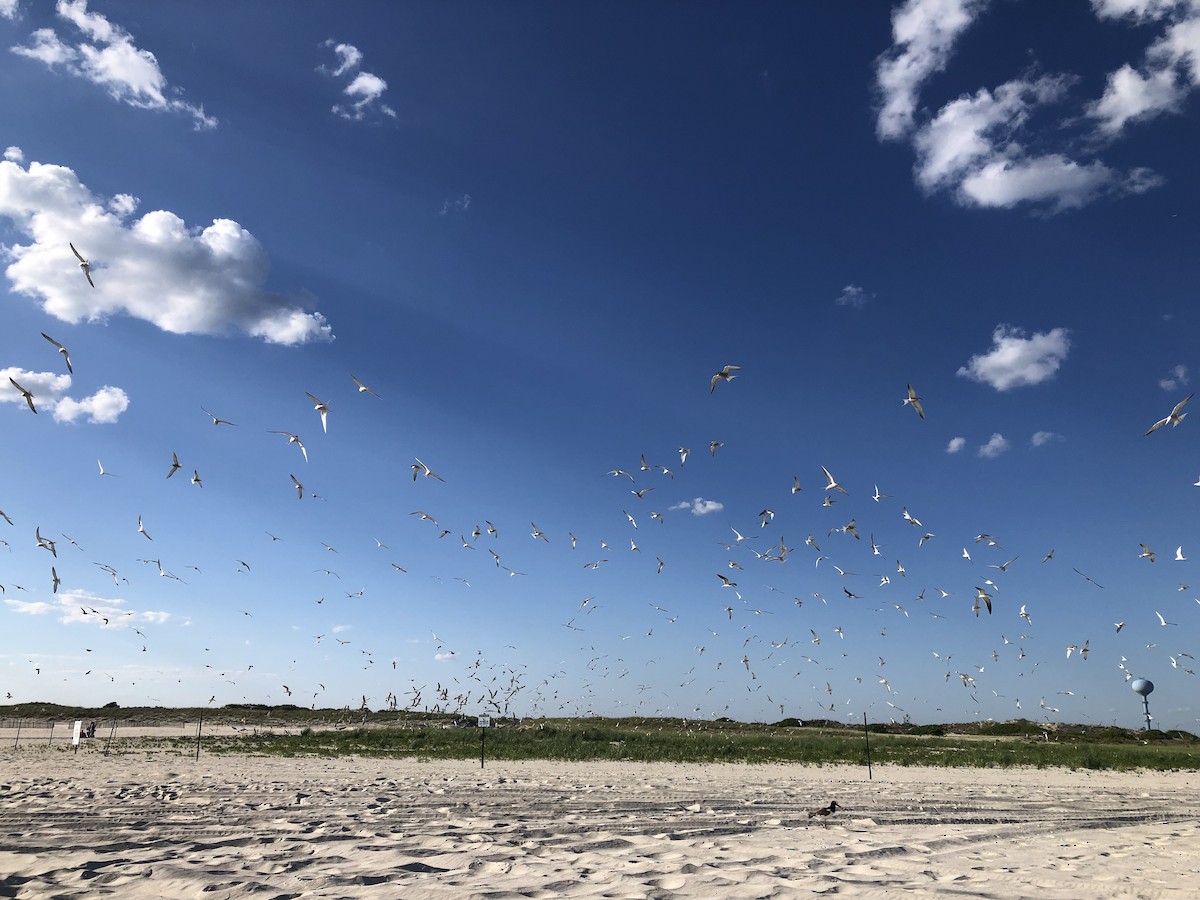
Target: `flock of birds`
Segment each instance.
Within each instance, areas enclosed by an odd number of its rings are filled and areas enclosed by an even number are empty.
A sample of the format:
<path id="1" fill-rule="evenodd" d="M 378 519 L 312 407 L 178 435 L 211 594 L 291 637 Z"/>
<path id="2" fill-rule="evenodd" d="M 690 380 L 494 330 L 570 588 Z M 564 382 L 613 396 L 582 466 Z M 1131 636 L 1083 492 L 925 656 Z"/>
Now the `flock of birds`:
<path id="1" fill-rule="evenodd" d="M 637 614 L 626 597 L 601 603 L 593 592 L 566 610 L 562 636 L 574 643 L 557 670 L 536 675 L 523 660 L 493 661 L 482 651 L 462 656 L 434 633 L 431 641 L 440 659 L 454 663 L 444 679 L 411 678 L 403 685 L 405 660 L 398 657 L 372 671 L 388 654 L 376 646 L 356 646 L 352 657 L 368 675 L 356 676 L 367 689 L 355 692 L 357 706 L 459 713 L 582 715 L 610 712 L 705 717 L 724 715 L 761 692 L 768 708 L 812 719 L 850 715 L 849 699 L 839 704 L 836 694 L 847 694 L 849 685 L 833 686 L 844 675 L 824 676 L 849 657 L 858 663 L 855 685 L 875 683 L 891 717 L 907 716 L 903 689 L 891 683 L 886 656 L 854 649 L 854 638 L 878 628 L 878 639 L 886 638 L 889 627 L 908 628 L 915 614 L 937 621 L 955 614 L 954 606 L 938 603 L 966 594 L 969 614 L 993 616 L 1006 575 L 1024 562 L 986 532 L 962 541 L 961 559 L 970 577 L 969 587 L 907 589 L 909 568 L 896 552 L 885 555 L 873 527 L 893 528 L 875 513 L 895 499 L 875 486 L 866 509 L 807 534 L 799 547 L 789 546 L 780 525 L 797 517 L 764 505 L 749 528 L 730 528 L 731 536 L 722 542 L 712 589 L 721 602 L 699 601 L 676 611 L 651 600 Z M 530 522 L 525 550 L 512 555 L 530 559 L 529 538 L 536 546 L 555 545 L 572 554 L 598 544 L 599 555 L 575 564 L 584 579 L 614 563 L 619 551 L 632 566 L 653 555 L 645 571 L 661 577 L 670 564 L 653 533 L 641 529 L 628 504 L 648 503 L 651 491 L 689 470 L 690 448 L 676 448 L 678 467 L 649 463 L 643 453 L 636 465 L 606 471 L 627 499 L 620 507 L 629 542 L 587 541 L 568 531 L 564 540 Z M 1003 613 L 1029 632 L 1000 631 L 997 646 L 985 658 L 966 660 L 951 646 L 928 650 L 947 683 L 963 688 L 976 701 L 987 671 L 1016 664 L 1019 678 L 1040 666 L 1044 652 L 1032 659 L 1025 646 L 1033 641 L 1033 610 L 1029 601 Z M 508 564 L 509 545 L 501 539 L 501 528 L 488 518 L 464 527 L 450 527 L 420 508 L 408 514 L 418 529 L 407 553 L 420 557 L 422 543 L 457 539 L 465 551 L 477 551 L 486 541 L 485 569 L 513 580 L 529 573 Z M 746 583 L 752 566 L 763 572 L 794 561 L 798 552 L 806 555 L 813 571 L 837 573 L 838 593 L 831 596 Z M 341 668 L 344 661 L 326 657 L 315 663 L 293 660 L 295 673 L 315 669 L 302 689 L 294 675 L 267 692 L 267 699 L 290 698 L 302 691 L 311 706 L 329 704 L 322 667 Z M 659 653 L 652 639 L 678 624 L 691 639 L 700 634 L 689 667 L 671 675 L 657 669 L 662 660 L 679 657 L 680 641 L 672 636 L 670 653 Z M 819 488 L 821 515 L 837 515 L 835 504 L 848 501 L 852 493 L 822 464 Z M 32 529 L 35 547 L 50 554 L 47 588 L 53 596 L 61 589 L 58 541 L 45 535 L 39 522 Z M 939 537 L 904 505 L 893 514 L 914 537 L 914 553 Z M 82 617 L 95 617 L 106 628 L 115 628 L 117 617 L 133 613 L 99 603 L 79 607 Z M 255 666 L 208 664 L 212 675 L 235 687 Z M 299 435 L 287 430 L 263 429 L 297 447 L 296 464 L 309 462 L 309 449 Z M 1092 651 L 1090 637 L 1060 645 L 1067 659 L 1086 661 Z M 1147 436 L 1166 425 L 1180 426 L 1190 394 L 1146 431 Z M 740 366 L 726 364 L 710 377 L 710 395 L 739 376 Z M 416 457 L 410 467 L 412 479 L 445 485 L 446 480 Z M 136 558 L 162 579 L 185 581 L 158 557 Z M 846 618 L 822 634 L 801 609 L 820 606 L 822 622 L 842 614 Z M 346 650 L 354 641 L 323 633 L 310 636 L 314 646 Z M 1181 649 L 1169 656 L 1172 668 L 1194 677 L 1194 656 Z M 900 401 L 924 421 L 923 398 L 910 383 Z M 305 393 L 327 436 L 330 404 L 309 392 Z M 320 499 L 293 470 L 287 473 L 297 500 Z M 238 690 L 211 693 L 209 703 L 264 699 Z M 119 587 L 130 581 L 119 566 L 99 561 L 94 564 Z M 805 493 L 800 477 L 792 473 L 790 483 L 781 485 L 780 496 L 793 498 Z M 90 287 L 95 288 L 92 265 L 71 243 L 70 247 Z M 37 396 L 10 378 L 31 413 L 37 414 Z M 214 427 L 235 429 L 241 426 L 201 406 Z M 43 332 L 72 374 L 74 370 L 68 348 Z M 135 532 L 148 548 L 156 540 L 139 514 Z M 352 374 L 355 393 L 381 400 L 380 394 Z M 173 450 L 164 477 L 172 479 L 185 466 Z M 1037 705 L 1043 718 L 1061 712 L 1042 695 Z M 644 517 L 658 527 L 667 525 L 668 516 L 659 508 Z M 133 628 L 144 654 L 152 643 L 141 627 Z M 809 814 L 824 819 L 838 810 L 836 802 Z M 1158 554 L 1143 543 L 1139 557 L 1154 564 Z M 389 560 L 390 571 L 407 576 L 409 565 Z M 1123 655 L 1117 663 L 1125 681 L 1134 678 Z M 722 441 L 708 443 L 708 459 L 716 462 Z M 928 687 L 904 689 L 914 701 L 928 694 Z M 865 561 L 876 572 L 860 576 L 851 567 Z M 1100 591 L 1104 586 L 1077 568 L 1074 573 Z M 239 557 L 237 573 L 252 574 L 252 564 Z M 1013 715 L 1024 715 L 1021 698 L 1011 697 Z M 342 577 L 322 564 L 314 571 L 323 577 Z M 199 468 L 192 468 L 191 484 L 204 488 Z M 1040 553 L 1043 566 L 1055 561 L 1053 548 Z M 1177 625 L 1155 610 L 1161 629 Z M 366 589 L 344 592 L 347 600 L 363 597 Z M 88 669 L 83 676 L 105 675 L 115 684 L 117 676 Z M 265 531 L 268 545 L 282 540 L 276 533 Z M 1177 547 L 1173 560 L 1187 562 L 1182 546 Z M 0 519 L 15 529 L 15 521 L 0 509 Z M 866 616 L 861 601 L 879 603 Z M 375 538 L 376 550 L 390 551 L 389 544 Z M 201 568 L 191 564 L 189 578 L 201 577 Z M 338 554 L 336 547 L 323 543 L 323 554 Z M 863 583 L 864 576 L 877 580 L 871 591 Z M 333 705 L 349 707 L 343 692 Z M 98 459 L 99 475 L 113 476 Z M 759 539 L 779 532 L 768 547 Z M 454 578 L 470 588 L 466 575 Z M 517 644 L 504 647 L 519 656 Z M 1118 635 L 1127 623 L 1114 623 Z"/>

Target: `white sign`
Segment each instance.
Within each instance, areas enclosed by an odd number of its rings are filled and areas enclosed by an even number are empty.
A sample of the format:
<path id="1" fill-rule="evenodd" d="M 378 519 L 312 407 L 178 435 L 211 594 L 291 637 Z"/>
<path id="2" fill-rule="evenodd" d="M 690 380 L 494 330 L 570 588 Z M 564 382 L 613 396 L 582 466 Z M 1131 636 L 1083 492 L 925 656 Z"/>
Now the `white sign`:
<path id="1" fill-rule="evenodd" d="M 491 719 L 489 715 L 481 715 L 477 717 L 477 721 L 478 727 L 483 728 L 487 728 L 491 726 Z"/>
<path id="2" fill-rule="evenodd" d="M 82 721 L 77 719 L 74 723 L 74 727 L 72 741 L 72 745 L 78 746 L 80 742 L 82 726 Z"/>

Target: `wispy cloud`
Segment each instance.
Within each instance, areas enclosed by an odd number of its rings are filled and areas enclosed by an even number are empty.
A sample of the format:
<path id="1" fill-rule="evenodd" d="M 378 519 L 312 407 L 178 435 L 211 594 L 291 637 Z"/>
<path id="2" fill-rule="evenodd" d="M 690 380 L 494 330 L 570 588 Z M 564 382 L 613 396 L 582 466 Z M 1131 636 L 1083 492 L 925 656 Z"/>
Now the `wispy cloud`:
<path id="1" fill-rule="evenodd" d="M 945 68 L 952 54 L 954 44 L 987 6 L 987 0 L 909 0 L 895 9 L 892 18 L 893 46 L 878 59 L 876 75 L 881 101 L 877 117 L 877 132 L 881 138 L 894 139 L 905 136 L 913 129 L 920 90 L 929 77 Z"/>
<path id="2" fill-rule="evenodd" d="M 979 447 L 977 452 L 980 457 L 987 459 L 992 459 L 997 457 L 1009 449 L 1010 445 L 1008 440 L 1001 433 L 994 433 L 987 442 Z"/>
<path id="3" fill-rule="evenodd" d="M 49 411 L 57 422 L 74 422 L 83 417 L 91 424 L 113 424 L 129 406 L 129 398 L 121 388 L 106 385 L 90 396 L 78 400 L 65 395 L 72 385 L 72 376 L 43 372 L 33 372 L 16 367 L 0 368 L 0 402 L 13 403 L 24 409 L 27 405 L 24 396 L 13 387 L 10 378 L 33 395 L 35 408 L 40 412 Z"/>
<path id="4" fill-rule="evenodd" d="M 670 507 L 670 510 L 690 510 L 691 514 L 695 516 L 701 516 L 717 512 L 723 510 L 724 506 L 719 502 L 698 497 L 690 501 L 683 501 Z"/>
<path id="5" fill-rule="evenodd" d="M 371 113 L 376 112 L 392 118 L 396 117 L 396 111 L 380 99 L 387 90 L 387 82 L 376 74 L 360 70 L 363 54 L 354 46 L 329 39 L 321 45 L 332 49 L 339 60 L 336 67 L 318 66 L 317 71 L 336 79 L 349 79 L 341 90 L 348 102 L 336 104 L 332 107 L 332 113 L 349 120 L 361 120 Z"/>
<path id="6" fill-rule="evenodd" d="M 270 263 L 259 241 L 235 220 L 217 219 L 205 228 L 190 228 L 175 214 L 161 209 L 133 218 L 139 200 L 123 193 L 107 201 L 93 194 L 68 167 L 31 162 L 26 169 L 19 149 L 9 147 L 0 166 L 0 216 L 8 219 L 33 242 L 5 247 L 9 264 L 5 271 L 15 292 L 37 299 L 47 313 L 65 322 L 100 321 L 117 314 L 129 315 L 175 334 L 223 334 L 236 330 L 272 343 L 291 345 L 333 339 L 332 330 L 320 313 L 306 311 L 308 295 L 287 296 L 264 289 Z M 67 241 L 92 260 L 93 289 L 84 278 Z"/>
<path id="7" fill-rule="evenodd" d="M 959 37 L 988 6 L 983 0 L 908 0 L 893 14 L 893 46 L 878 59 L 876 77 L 881 100 L 877 115 L 877 133 L 881 139 L 911 141 L 917 156 L 915 171 L 918 184 L 929 193 L 949 192 L 960 205 L 990 208 L 1011 208 L 1026 204 L 1057 211 L 1081 207 L 1102 196 L 1140 193 L 1162 184 L 1162 180 L 1145 167 L 1119 171 L 1098 160 L 1080 161 L 1063 152 L 1033 152 L 1024 137 L 1032 114 L 1064 100 L 1077 79 L 1065 74 L 1012 79 L 991 90 L 985 87 L 951 101 L 922 123 L 917 119 L 919 90 L 931 76 L 945 68 Z M 1118 0 L 1111 0 L 1112 5 L 1129 5 Z"/>
<path id="8" fill-rule="evenodd" d="M 1050 443 L 1062 441 L 1063 437 L 1055 432 L 1042 430 L 1034 433 L 1031 437 L 1030 442 L 1033 447 L 1040 447 Z"/>
<path id="9" fill-rule="evenodd" d="M 1131 123 L 1145 121 L 1165 113 L 1180 112 L 1185 97 L 1200 85 L 1200 4 L 1193 0 L 1092 0 L 1093 9 L 1101 19 L 1126 19 L 1138 25 L 1154 22 L 1166 22 L 1165 30 L 1147 49 L 1139 67 L 1125 63 L 1108 75 L 1104 94 L 1089 106 L 1088 114 L 1096 120 L 1099 133 L 1108 138 L 1115 138 Z"/>
<path id="10" fill-rule="evenodd" d="M 1035 385 L 1053 377 L 1067 356 L 1070 344 L 1067 329 L 1060 328 L 1026 337 L 1020 329 L 1001 324 L 993 331 L 993 346 L 988 352 L 971 357 L 967 365 L 959 368 L 956 374 L 990 385 L 1001 392 L 1015 387 Z"/>
<path id="11" fill-rule="evenodd" d="M 439 212 L 439 216 L 444 216 L 466 212 L 469 208 L 473 199 L 470 194 L 464 193 L 455 198 L 445 200 Z"/>
<path id="12" fill-rule="evenodd" d="M 15 612 L 32 615 L 57 614 L 60 622 L 64 624 L 82 624 L 104 629 L 121 629 L 134 627 L 140 624 L 161 624 L 170 619 L 170 612 L 149 610 L 139 611 L 127 608 L 125 599 L 104 597 L 85 590 L 64 590 L 53 596 L 51 601 L 24 601 L 13 598 L 5 598 L 5 604 Z"/>
<path id="13" fill-rule="evenodd" d="M 838 297 L 834 301 L 836 305 L 850 307 L 856 309 L 861 309 L 874 298 L 874 295 L 868 293 L 860 286 L 851 284 L 844 287 Z"/>
<path id="14" fill-rule="evenodd" d="M 1180 364 L 1173 367 L 1167 376 L 1159 380 L 1158 384 L 1164 391 L 1172 391 L 1178 388 L 1189 384 L 1188 368 L 1184 365 Z"/>
<path id="15" fill-rule="evenodd" d="M 965 437 L 957 436 L 949 441 L 946 448 L 946 452 L 949 454 L 955 454 L 960 452 L 965 446 L 967 442 Z"/>
<path id="16" fill-rule="evenodd" d="M 53 28 L 42 28 L 32 33 L 29 44 L 11 47 L 13 52 L 103 87 L 113 99 L 137 108 L 184 113 L 191 117 L 196 130 L 214 129 L 218 121 L 205 114 L 203 108 L 180 99 L 178 90 L 169 85 L 154 54 L 136 46 L 131 35 L 99 13 L 89 12 L 87 0 L 57 0 L 56 13 L 79 33 L 76 44 L 63 40 Z M 16 2 L 10 4 L 15 16 Z"/>
<path id="17" fill-rule="evenodd" d="M 0 18 L 15 19 L 18 12 L 18 0 L 0 0 Z"/>

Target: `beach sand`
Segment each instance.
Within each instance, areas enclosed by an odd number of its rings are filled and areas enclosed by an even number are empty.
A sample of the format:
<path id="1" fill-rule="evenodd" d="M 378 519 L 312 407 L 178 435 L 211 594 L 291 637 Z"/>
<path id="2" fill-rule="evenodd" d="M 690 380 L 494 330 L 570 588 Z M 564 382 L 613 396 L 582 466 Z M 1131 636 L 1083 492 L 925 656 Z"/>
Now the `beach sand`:
<path id="1" fill-rule="evenodd" d="M 863 768 L 833 767 L 536 762 L 407 760 L 285 758 L 130 751 L 106 757 L 93 745 L 74 755 L 64 747 L 0 748 L 0 897 L 239 898 L 361 897 L 446 898 L 685 898 L 852 897 L 1121 898 L 1196 897 L 1200 883 L 1200 780 L 1195 773 L 1123 773 L 1041 770 L 876 767 L 872 781 Z M 845 808 L 823 825 L 806 814 L 834 798 Z"/>

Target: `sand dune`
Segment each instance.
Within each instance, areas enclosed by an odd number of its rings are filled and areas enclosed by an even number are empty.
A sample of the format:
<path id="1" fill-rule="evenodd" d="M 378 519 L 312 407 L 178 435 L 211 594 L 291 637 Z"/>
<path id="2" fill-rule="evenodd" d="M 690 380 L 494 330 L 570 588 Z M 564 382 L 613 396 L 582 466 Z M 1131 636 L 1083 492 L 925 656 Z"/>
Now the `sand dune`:
<path id="1" fill-rule="evenodd" d="M 104 757 L 100 752 L 27 747 L 0 751 L 0 897 L 241 898 L 358 897 L 451 898 L 758 898 L 827 895 L 860 897 L 931 896 L 1007 898 L 1192 898 L 1200 881 L 1200 786 L 1194 773 L 1121 774 L 1032 770 L 876 769 L 870 782 L 863 769 L 768 766 L 581 763 L 445 761 L 330 760 L 134 753 Z M 834 798 L 847 808 L 824 825 L 809 820 L 805 812 Z"/>

